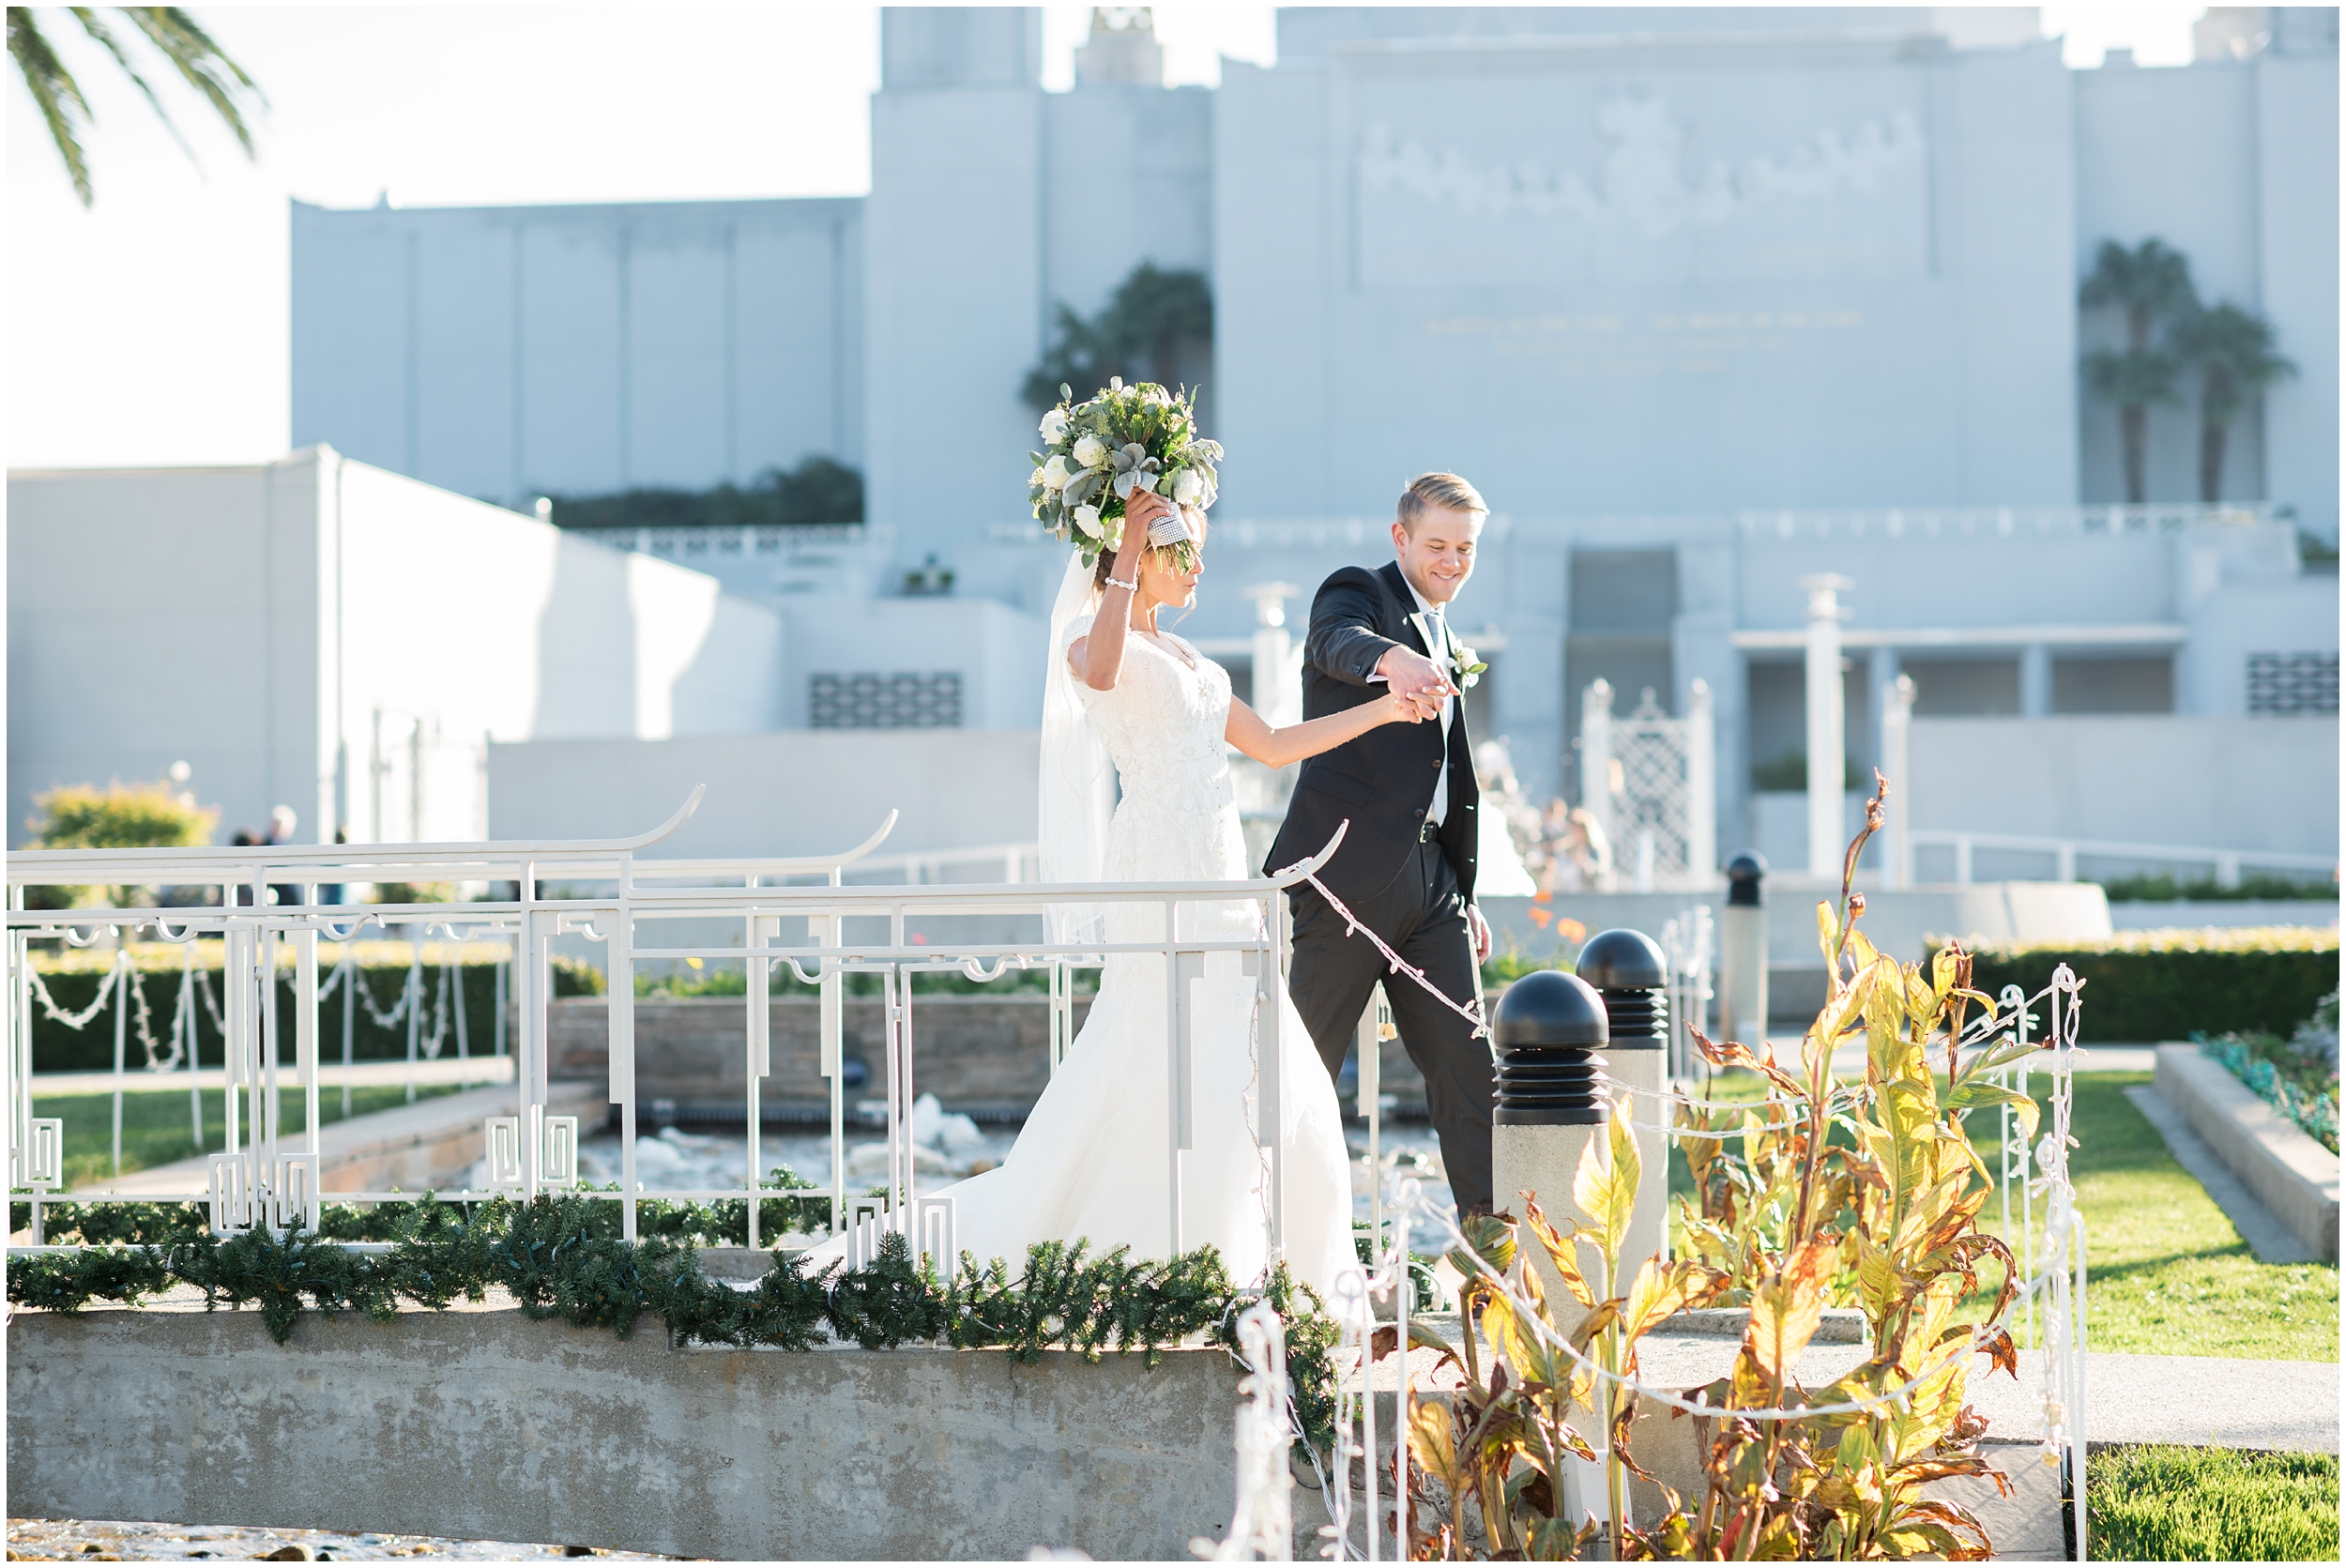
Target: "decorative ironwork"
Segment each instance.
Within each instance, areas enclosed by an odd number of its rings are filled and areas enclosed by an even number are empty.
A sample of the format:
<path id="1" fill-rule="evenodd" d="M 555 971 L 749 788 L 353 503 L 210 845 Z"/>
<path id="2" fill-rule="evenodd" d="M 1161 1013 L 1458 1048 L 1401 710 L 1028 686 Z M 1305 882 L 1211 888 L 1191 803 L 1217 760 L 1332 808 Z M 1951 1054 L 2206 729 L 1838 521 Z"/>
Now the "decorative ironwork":
<path id="1" fill-rule="evenodd" d="M 2247 662 L 2247 709 L 2253 715 L 2337 715 L 2339 710 L 2339 654 L 2334 651 L 2249 653 Z"/>
<path id="2" fill-rule="evenodd" d="M 959 671 L 929 673 L 815 673 L 809 677 L 809 723 L 811 728 L 875 729 L 959 727 L 963 724 L 963 684 Z"/>
<path id="3" fill-rule="evenodd" d="M 1597 819 L 1610 845 L 1614 879 L 1638 891 L 1711 886 L 1715 869 L 1715 779 L 1710 694 L 1703 681 L 1690 682 L 1687 715 L 1674 719 L 1660 709 L 1653 688 L 1644 688 L 1638 708 L 1625 715 L 1614 714 L 1611 684 L 1599 678 L 1584 693 L 1581 746 L 1583 803 Z"/>

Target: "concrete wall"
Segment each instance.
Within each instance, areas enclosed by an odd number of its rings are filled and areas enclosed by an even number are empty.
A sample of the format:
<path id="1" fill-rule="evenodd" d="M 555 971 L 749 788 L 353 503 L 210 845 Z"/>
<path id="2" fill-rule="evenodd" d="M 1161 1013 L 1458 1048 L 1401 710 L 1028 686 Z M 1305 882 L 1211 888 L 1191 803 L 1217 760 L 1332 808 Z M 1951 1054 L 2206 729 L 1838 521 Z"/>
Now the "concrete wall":
<path id="1" fill-rule="evenodd" d="M 265 824 L 274 804 L 293 804 L 303 840 L 325 839 L 344 823 L 357 842 L 478 837 L 485 829 L 483 743 L 550 736 L 653 738 L 769 728 L 776 721 L 781 625 L 771 610 L 721 594 L 713 580 L 665 563 L 610 551 L 525 517 L 312 448 L 264 467 L 11 474 L 9 483 L 9 821 L 20 843 L 32 795 L 58 784 L 157 779 L 175 759 L 190 761 L 198 799 L 222 807 L 221 834 Z"/>
<path id="2" fill-rule="evenodd" d="M 807 731 L 648 741 L 612 739 L 493 744 L 489 749 L 489 833 L 495 838 L 593 838 L 640 832 L 663 821 L 698 784 L 709 792 L 693 818 L 655 851 L 662 856 L 793 856 L 842 851 L 863 840 L 893 808 L 903 813 L 881 854 L 1032 842 L 1036 831 L 1038 744 L 1035 732 L 967 730 Z"/>
<path id="3" fill-rule="evenodd" d="M 862 459 L 862 203 L 855 198 L 590 206 L 336 211 L 292 204 L 292 424 L 295 444 L 330 443 L 362 460 L 468 495 L 525 505 L 539 493 L 596 493 L 641 485 L 709 486 L 820 453 L 854 465 Z"/>
<path id="4" fill-rule="evenodd" d="M 1913 826 L 1989 832 L 2334 856 L 2338 853 L 2339 733 L 2336 718 L 2224 718 L 2172 716 L 2071 716 L 2055 719 L 1916 719 L 1911 736 Z"/>
<path id="5" fill-rule="evenodd" d="M 2069 137 L 2068 82 L 2051 45 L 1968 53 L 1854 38 L 1723 45 L 1689 38 L 1593 48 L 1553 40 L 1450 38 L 1439 48 L 1357 49 L 1225 74 L 1217 135 L 1218 363 L 1226 391 L 1223 434 L 1235 453 L 1278 450 L 1277 463 L 1230 464 L 1226 504 L 1264 515 L 1375 514 L 1412 471 L 1441 464 L 1469 474 L 1501 510 L 1659 512 L 1763 505 L 1865 505 L 2074 494 L 2070 166 L 2042 150 Z M 1768 174 L 1830 139 L 1865 158 L 1793 192 Z M 1702 185 L 1735 168 L 1744 198 Z"/>
<path id="6" fill-rule="evenodd" d="M 630 1339 L 524 1318 L 518 1309 L 404 1312 L 391 1324 L 304 1315 L 288 1346 L 270 1343 L 255 1312 L 207 1314 L 195 1310 L 97 1311 L 77 1318 L 12 1312 L 8 1326 L 8 1488 L 12 1514 L 49 1517 L 234 1521 L 254 1525 L 570 1544 L 724 1560 L 1023 1560 L 1031 1546 L 1080 1549 L 1097 1560 L 1183 1560 L 1190 1537 L 1222 1535 L 1232 1510 L 1236 1367 L 1222 1349 L 1170 1352 L 1153 1372 L 1135 1354 L 1090 1364 L 1066 1354 L 1014 1367 L 1001 1351 L 671 1350 L 656 1319 L 640 1320 Z"/>
<path id="7" fill-rule="evenodd" d="M 777 727 L 802 728 L 810 723 L 809 679 L 816 674 L 956 672 L 961 676 L 963 725 L 976 729 L 1019 729 L 1039 727 L 1048 620 L 985 598 L 939 597 L 849 601 L 811 598 L 785 601 L 782 611 L 786 653 Z"/>

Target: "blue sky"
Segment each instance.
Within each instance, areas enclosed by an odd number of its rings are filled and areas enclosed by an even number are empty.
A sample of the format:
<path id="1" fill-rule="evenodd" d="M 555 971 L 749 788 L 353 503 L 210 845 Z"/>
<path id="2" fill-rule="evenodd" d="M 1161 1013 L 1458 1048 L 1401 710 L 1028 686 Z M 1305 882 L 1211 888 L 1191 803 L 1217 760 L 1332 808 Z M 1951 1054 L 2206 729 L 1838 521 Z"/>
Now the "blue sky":
<path id="1" fill-rule="evenodd" d="M 361 206 L 385 194 L 397 206 L 860 193 L 869 186 L 867 97 L 878 82 L 878 10 L 862 7 L 319 6 L 196 9 L 199 18 L 269 97 L 253 163 L 184 91 L 162 90 L 198 158 L 192 163 L 128 85 L 84 43 L 62 8 L 39 10 L 89 94 L 97 123 L 86 138 L 99 200 L 86 213 L 77 203 L 20 83 L 8 87 L 8 464 L 13 467 L 249 462 L 281 454 L 287 437 L 286 199 Z M 2097 65 L 2106 47 L 2132 46 L 2144 65 L 2183 62 L 2198 6 L 2152 4 L 2042 7 L 2045 33 L 2064 36 L 2072 66 Z M 1214 83 L 1222 55 L 1270 63 L 1274 48 L 1272 7 L 1162 5 L 1155 9 L 1173 81 Z M 1045 85 L 1066 86 L 1089 8 L 1045 8 Z"/>

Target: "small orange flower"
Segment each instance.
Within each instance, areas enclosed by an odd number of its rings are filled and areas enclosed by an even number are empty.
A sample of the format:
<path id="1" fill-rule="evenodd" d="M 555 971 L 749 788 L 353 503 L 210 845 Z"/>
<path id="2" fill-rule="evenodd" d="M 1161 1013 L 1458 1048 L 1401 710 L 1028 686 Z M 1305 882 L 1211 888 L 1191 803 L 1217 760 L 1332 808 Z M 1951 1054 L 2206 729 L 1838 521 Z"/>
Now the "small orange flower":
<path id="1" fill-rule="evenodd" d="M 1548 909 L 1533 906 L 1528 910 L 1529 917 L 1536 926 L 1545 929 L 1549 925 L 1554 917 Z"/>
<path id="2" fill-rule="evenodd" d="M 1559 918 L 1558 922 L 1558 931 L 1561 936 L 1576 942 L 1585 939 L 1587 934 L 1587 928 L 1583 923 L 1569 918 Z"/>

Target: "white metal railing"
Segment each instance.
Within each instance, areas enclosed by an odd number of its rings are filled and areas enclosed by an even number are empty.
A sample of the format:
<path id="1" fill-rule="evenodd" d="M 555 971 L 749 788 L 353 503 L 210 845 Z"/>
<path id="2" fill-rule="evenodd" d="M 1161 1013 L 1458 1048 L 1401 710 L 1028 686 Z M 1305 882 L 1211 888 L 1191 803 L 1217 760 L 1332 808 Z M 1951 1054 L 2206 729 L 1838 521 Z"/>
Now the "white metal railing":
<path id="1" fill-rule="evenodd" d="M 1913 885 L 1912 852 L 1921 846 L 1953 849 L 1955 883 L 1973 882 L 1976 850 L 2049 855 L 2053 861 L 2053 881 L 2076 881 L 2079 858 L 2211 866 L 2218 886 L 2238 887 L 2243 867 L 2328 874 L 2335 882 L 2340 862 L 2335 856 L 1924 829 L 1907 830 L 1903 851 L 1909 862 L 1899 870 L 1900 885 Z"/>
<path id="2" fill-rule="evenodd" d="M 2159 503 L 2136 505 L 1981 506 L 1823 510 L 1751 510 L 1736 513 L 1737 527 L 1744 537 L 1755 539 L 1903 539 L 2116 536 L 2170 533 L 2192 527 L 2235 527 L 2277 521 L 2277 509 L 2270 503 Z"/>
<path id="3" fill-rule="evenodd" d="M 231 1093 L 223 1149 L 211 1155 L 209 1191 L 140 1197 L 206 1199 L 221 1232 L 313 1221 L 320 1195 L 319 942 L 343 943 L 386 920 L 462 941 L 504 941 L 512 951 L 516 1113 L 486 1127 L 488 1188 L 441 1194 L 455 1202 L 576 1186 L 576 1119 L 549 1116 L 549 1008 L 555 939 L 576 936 L 603 946 L 609 1002 L 608 1098 L 619 1110 L 621 1192 L 586 1195 L 621 1204 L 623 1235 L 633 1240 L 639 1202 L 748 1199 L 751 1245 L 759 1241 L 759 1082 L 770 1071 L 769 990 L 777 965 L 820 995 L 820 1073 L 830 1087 L 831 1231 L 903 1229 L 949 1273 L 958 1256 L 949 1206 L 939 1228 L 914 1195 L 914 976 L 952 972 L 983 983 L 1018 969 L 1048 971 L 1054 1020 L 1049 1051 L 1056 1067 L 1072 1035 L 1073 971 L 1123 953 L 1161 956 L 1173 982 L 1167 987 L 1168 1256 L 1183 1249 L 1182 1156 L 1193 1145 L 1190 979 L 1234 968 L 1253 985 L 1259 1067 L 1257 1143 L 1270 1163 L 1270 1256 L 1284 1248 L 1276 897 L 1318 868 L 1345 835 L 1282 878 L 1156 884 L 846 884 L 894 822 L 841 855 L 769 860 L 646 860 L 637 853 L 674 832 L 699 803 L 699 789 L 664 826 L 636 838 L 612 841 L 23 852 L 8 856 L 7 1090 L 11 1191 L 31 1203 L 36 1245 L 44 1203 L 129 1201 L 63 1188 L 62 1123 L 32 1115 L 33 941 L 84 947 L 148 928 L 167 943 L 216 937 L 223 946 L 221 1021 Z M 742 1188 L 645 1190 L 636 1178 L 635 966 L 691 957 L 744 965 L 747 1165 Z M 849 1200 L 845 1165 L 844 997 L 849 974 L 876 975 L 885 1005 L 887 1195 L 876 1205 Z M 1007 914 L 1040 918 L 1048 906 L 1072 902 L 1156 906 L 1163 939 L 1074 946 L 951 938 L 928 917 Z M 217 886 L 220 903 L 206 907 L 26 909 L 25 889 L 43 885 Z M 511 883 L 519 897 L 505 901 L 357 907 L 317 904 L 322 884 L 398 881 Z M 1252 935 L 1219 939 L 1182 935 L 1184 906 L 1254 904 Z M 273 982 L 287 947 L 293 973 L 293 1063 L 284 1070 Z M 307 1138 L 282 1134 L 278 1123 L 280 1078 L 305 1092 Z M 301 888 L 302 903 L 269 905 L 270 886 Z M 338 1201 L 388 1202 L 412 1194 L 348 1192 Z M 720 920 L 739 936 L 706 936 Z"/>

